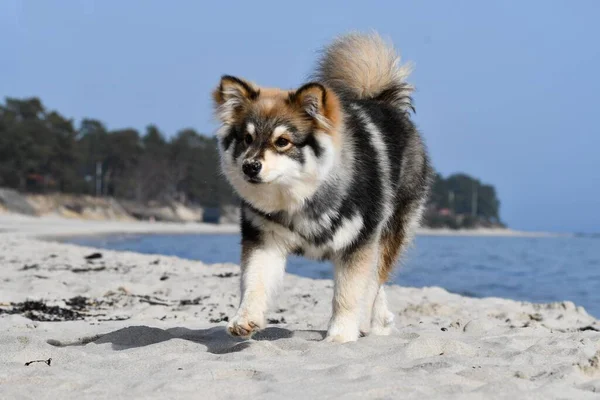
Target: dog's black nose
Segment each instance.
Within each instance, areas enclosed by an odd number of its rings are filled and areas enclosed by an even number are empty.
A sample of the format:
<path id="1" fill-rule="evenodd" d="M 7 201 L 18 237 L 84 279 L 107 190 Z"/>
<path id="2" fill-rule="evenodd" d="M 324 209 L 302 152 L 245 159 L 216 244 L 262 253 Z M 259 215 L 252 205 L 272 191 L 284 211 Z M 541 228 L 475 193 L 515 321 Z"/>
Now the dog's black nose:
<path id="1" fill-rule="evenodd" d="M 251 178 L 255 178 L 259 173 L 262 167 L 261 161 L 253 160 L 251 161 L 245 161 L 242 166 L 242 171 L 243 169 L 244 174 Z"/>

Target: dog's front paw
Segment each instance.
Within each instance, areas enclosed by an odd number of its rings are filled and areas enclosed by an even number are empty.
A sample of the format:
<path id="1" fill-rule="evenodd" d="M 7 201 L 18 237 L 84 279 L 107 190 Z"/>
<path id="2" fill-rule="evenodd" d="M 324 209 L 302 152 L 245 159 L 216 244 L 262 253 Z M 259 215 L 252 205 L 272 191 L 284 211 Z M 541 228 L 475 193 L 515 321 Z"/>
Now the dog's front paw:
<path id="1" fill-rule="evenodd" d="M 254 333 L 260 330 L 264 329 L 265 325 L 264 317 L 257 317 L 259 316 L 250 317 L 247 313 L 243 313 L 237 315 L 228 323 L 227 328 L 228 333 L 232 336 L 238 337 L 247 338 L 251 337 Z"/>
<path id="2" fill-rule="evenodd" d="M 360 333 L 357 324 L 347 323 L 339 323 L 337 324 L 332 324 L 327 333 L 327 335 L 324 340 L 327 342 L 343 343 L 357 341 L 359 337 Z"/>
<path id="3" fill-rule="evenodd" d="M 340 334 L 336 335 L 329 335 L 329 334 L 325 337 L 324 341 L 326 342 L 337 343 L 342 343 L 353 342 L 358 340 L 358 334 L 356 335 L 344 335 Z"/>

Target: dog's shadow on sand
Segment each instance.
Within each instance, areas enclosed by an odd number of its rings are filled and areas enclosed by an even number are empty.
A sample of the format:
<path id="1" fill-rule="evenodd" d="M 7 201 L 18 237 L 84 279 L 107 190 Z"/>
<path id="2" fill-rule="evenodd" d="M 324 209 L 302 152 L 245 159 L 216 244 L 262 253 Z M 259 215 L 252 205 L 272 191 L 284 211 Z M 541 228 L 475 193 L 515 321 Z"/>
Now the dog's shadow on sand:
<path id="1" fill-rule="evenodd" d="M 130 326 L 109 333 L 80 339 L 72 342 L 53 340 L 48 340 L 49 344 L 60 347 L 85 345 L 89 343 L 102 344 L 111 343 L 113 350 L 123 350 L 142 347 L 167 341 L 173 339 L 184 339 L 206 346 L 208 352 L 215 354 L 222 354 L 242 351 L 250 346 L 253 341 L 271 341 L 295 337 L 310 341 L 321 341 L 327 332 L 314 330 L 292 331 L 283 328 L 269 327 L 257 333 L 249 340 L 232 337 L 227 333 L 225 326 L 219 326 L 207 329 L 192 330 L 187 328 L 178 327 L 167 329 L 145 326 Z"/>

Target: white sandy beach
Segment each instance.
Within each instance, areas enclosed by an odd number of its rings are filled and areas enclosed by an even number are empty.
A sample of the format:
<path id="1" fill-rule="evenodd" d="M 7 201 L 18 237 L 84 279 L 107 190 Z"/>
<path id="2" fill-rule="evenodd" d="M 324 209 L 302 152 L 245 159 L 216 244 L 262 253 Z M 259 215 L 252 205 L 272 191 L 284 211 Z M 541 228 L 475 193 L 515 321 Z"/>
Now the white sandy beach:
<path id="1" fill-rule="evenodd" d="M 176 258 L 100 250 L 40 240 L 36 237 L 89 234 L 172 232 L 214 232 L 215 226 L 196 224 L 185 225 L 72 221 L 48 218 L 39 219 L 4 215 L 0 217 L 0 355 L 0 397 L 4 399 L 167 398 L 296 398 L 419 399 L 427 398 L 595 399 L 600 397 L 600 322 L 570 302 L 538 305 L 497 298 L 474 299 L 448 293 L 440 288 L 417 289 L 391 286 L 387 292 L 391 310 L 395 312 L 399 332 L 389 337 L 366 337 L 344 345 L 320 342 L 329 319 L 332 282 L 286 275 L 283 287 L 269 315 L 269 328 L 248 342 L 228 337 L 224 330 L 227 317 L 233 315 L 238 299 L 238 267 L 232 264 L 210 265 Z M 40 362 L 25 366 L 25 362 L 51 359 L 50 365 Z M 222 226 L 221 232 L 236 231 L 234 226 Z M 102 254 L 93 260 L 84 259 L 93 252 Z M 44 319 L 68 320 L 59 322 Z"/>

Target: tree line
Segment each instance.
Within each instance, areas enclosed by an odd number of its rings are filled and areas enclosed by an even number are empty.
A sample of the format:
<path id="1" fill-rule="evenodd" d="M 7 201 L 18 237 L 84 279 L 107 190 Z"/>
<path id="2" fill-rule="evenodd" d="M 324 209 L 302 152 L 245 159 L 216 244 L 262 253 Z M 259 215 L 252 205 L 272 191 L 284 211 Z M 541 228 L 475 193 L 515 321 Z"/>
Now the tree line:
<path id="1" fill-rule="evenodd" d="M 428 208 L 425 214 L 425 225 L 433 227 L 466 228 L 504 226 L 500 218 L 500 202 L 497 196 L 495 186 L 483 183 L 477 179 L 462 173 L 451 175 L 444 179 L 439 173 L 435 175 L 429 200 Z"/>
<path id="2" fill-rule="evenodd" d="M 8 97 L 0 107 L 0 186 L 12 188 L 25 192 L 56 192 L 116 197 L 145 203 L 155 201 L 166 203 L 173 201 L 209 207 L 237 204 L 237 198 L 219 170 L 219 157 L 215 138 L 200 134 L 192 129 L 183 129 L 169 139 L 154 125 L 148 125 L 143 133 L 131 128 L 110 130 L 100 121 L 87 118 L 76 124 L 56 111 L 47 110 L 38 98 L 17 99 Z M 465 174 L 455 174 L 446 178 L 436 174 L 424 222 L 430 226 L 464 227 L 500 223 L 500 204 L 494 187 Z"/>
<path id="3" fill-rule="evenodd" d="M 175 200 L 210 207 L 236 203 L 235 195 L 220 175 L 216 138 L 202 135 L 192 129 L 183 129 L 169 140 L 155 125 L 148 125 L 143 133 L 131 128 L 110 130 L 99 120 L 85 118 L 78 126 L 56 111 L 48 111 L 38 98 L 20 99 L 7 98 L 4 104 L 0 105 L 0 186 L 13 188 L 25 192 L 57 192 L 109 196 L 143 202 L 153 201 L 166 202 Z"/>

